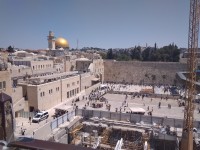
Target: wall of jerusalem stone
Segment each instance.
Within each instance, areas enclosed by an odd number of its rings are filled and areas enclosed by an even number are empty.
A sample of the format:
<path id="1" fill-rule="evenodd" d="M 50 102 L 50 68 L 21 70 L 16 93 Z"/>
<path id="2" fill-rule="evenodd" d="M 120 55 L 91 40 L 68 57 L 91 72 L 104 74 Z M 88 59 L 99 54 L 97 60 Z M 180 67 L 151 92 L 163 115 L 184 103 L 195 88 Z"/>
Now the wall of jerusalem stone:
<path id="1" fill-rule="evenodd" d="M 104 82 L 120 82 L 138 84 L 176 84 L 177 80 L 176 79 L 176 73 L 180 71 L 186 71 L 186 65 L 185 63 L 173 62 L 150 62 L 130 61 L 121 61 L 109 60 L 105 60 L 104 63 Z"/>

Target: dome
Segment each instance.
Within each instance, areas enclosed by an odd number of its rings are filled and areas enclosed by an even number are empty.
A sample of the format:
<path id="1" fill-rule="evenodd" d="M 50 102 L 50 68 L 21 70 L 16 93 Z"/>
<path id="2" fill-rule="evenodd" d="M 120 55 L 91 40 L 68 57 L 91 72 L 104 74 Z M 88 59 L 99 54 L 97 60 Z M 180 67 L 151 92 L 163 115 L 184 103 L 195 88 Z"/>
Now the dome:
<path id="1" fill-rule="evenodd" d="M 56 39 L 55 44 L 56 48 L 69 48 L 69 44 L 67 40 L 61 37 L 60 37 Z"/>

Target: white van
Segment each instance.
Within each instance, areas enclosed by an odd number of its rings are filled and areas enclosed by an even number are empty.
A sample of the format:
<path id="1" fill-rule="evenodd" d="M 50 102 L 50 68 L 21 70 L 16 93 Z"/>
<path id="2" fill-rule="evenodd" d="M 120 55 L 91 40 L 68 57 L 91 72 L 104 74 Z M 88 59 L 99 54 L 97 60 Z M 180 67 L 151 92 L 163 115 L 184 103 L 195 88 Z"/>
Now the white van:
<path id="1" fill-rule="evenodd" d="M 38 113 L 33 117 L 32 122 L 39 122 L 43 120 L 48 118 L 49 116 L 48 112 L 44 111 L 42 111 Z"/>

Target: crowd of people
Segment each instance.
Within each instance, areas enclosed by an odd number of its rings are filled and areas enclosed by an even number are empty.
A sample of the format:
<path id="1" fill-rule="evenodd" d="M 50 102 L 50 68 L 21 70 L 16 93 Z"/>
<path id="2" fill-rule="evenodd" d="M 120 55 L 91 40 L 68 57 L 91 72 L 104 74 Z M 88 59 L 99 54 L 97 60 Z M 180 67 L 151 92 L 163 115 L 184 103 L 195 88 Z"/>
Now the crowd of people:
<path id="1" fill-rule="evenodd" d="M 164 100 L 168 101 L 169 97 L 171 93 L 170 93 L 172 86 L 164 85 L 154 85 L 155 91 L 153 91 L 159 93 L 157 94 L 152 94 L 141 92 L 141 90 L 146 88 L 149 89 L 154 87 L 150 85 L 138 85 L 126 84 L 128 85 L 111 83 L 106 83 L 100 87 L 92 91 L 91 92 L 90 94 L 86 95 L 81 98 L 77 98 L 76 100 L 72 102 L 72 104 L 75 108 L 79 107 L 75 103 L 81 100 L 85 100 L 85 104 L 83 108 L 86 109 L 89 107 L 96 108 L 101 108 L 105 106 L 106 110 L 110 111 L 112 106 L 109 102 L 109 100 L 102 96 L 108 92 L 117 91 L 118 91 L 125 95 L 124 99 L 120 107 L 114 108 L 116 113 L 117 112 L 131 113 L 131 112 L 128 108 L 129 105 L 127 99 L 132 100 L 132 99 L 141 98 L 144 107 L 146 105 L 146 111 L 147 115 L 152 115 L 153 111 L 153 106 L 152 108 L 153 103 L 148 106 L 148 104 L 145 104 L 145 99 L 147 98 L 151 100 L 150 102 L 152 102 L 154 98 L 160 98 L 160 101 L 157 102 L 158 109 L 162 109 L 162 100 Z M 178 104 L 178 106 L 185 106 L 184 102 L 182 101 L 178 98 L 177 100 Z M 183 92 L 182 88 L 177 87 L 179 88 L 173 88 L 173 90 L 176 89 L 179 94 Z M 167 105 L 168 109 L 172 109 L 172 103 L 171 105 L 170 102 Z"/>

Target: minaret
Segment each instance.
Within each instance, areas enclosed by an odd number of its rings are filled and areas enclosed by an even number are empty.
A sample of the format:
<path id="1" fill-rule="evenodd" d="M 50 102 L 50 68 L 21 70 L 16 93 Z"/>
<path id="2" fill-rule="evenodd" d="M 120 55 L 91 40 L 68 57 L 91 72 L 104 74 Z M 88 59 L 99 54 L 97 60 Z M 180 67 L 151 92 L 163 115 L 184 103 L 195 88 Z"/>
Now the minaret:
<path id="1" fill-rule="evenodd" d="M 49 50 L 55 50 L 55 37 L 53 32 L 51 31 L 49 31 L 49 35 L 47 36 L 48 42 L 48 46 Z"/>

